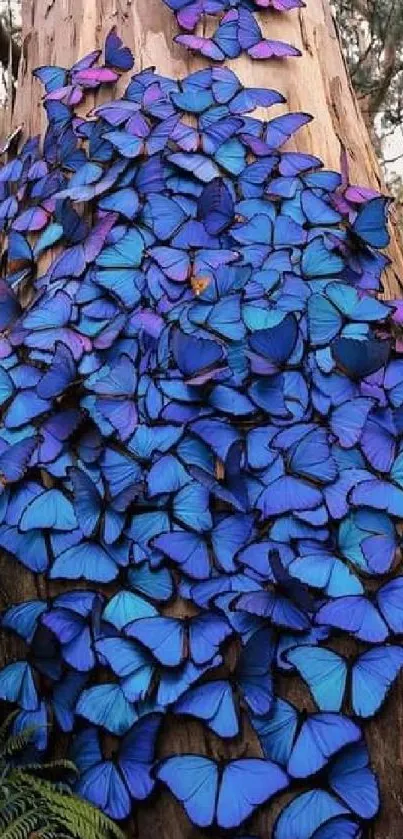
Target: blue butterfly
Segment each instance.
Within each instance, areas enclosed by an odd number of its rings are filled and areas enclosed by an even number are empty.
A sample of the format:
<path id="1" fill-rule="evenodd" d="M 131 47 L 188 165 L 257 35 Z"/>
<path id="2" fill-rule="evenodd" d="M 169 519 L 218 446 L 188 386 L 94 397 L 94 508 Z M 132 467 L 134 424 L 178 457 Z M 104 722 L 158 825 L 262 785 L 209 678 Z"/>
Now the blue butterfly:
<path id="1" fill-rule="evenodd" d="M 323 237 L 319 236 L 311 241 L 304 249 L 301 261 L 301 267 L 302 273 L 307 279 L 327 276 L 333 277 L 342 272 L 344 266 L 344 262 L 342 258 L 333 251 L 327 248 Z"/>
<path id="2" fill-rule="evenodd" d="M 176 329 L 173 334 L 172 347 L 172 351 L 177 365 L 180 371 L 185 378 L 190 378 L 199 375 L 205 368 L 210 368 L 223 360 L 223 351 L 220 345 L 215 341 L 188 336 Z"/>
<path id="3" fill-rule="evenodd" d="M 228 829 L 237 827 L 252 814 L 255 809 L 274 795 L 288 786 L 288 776 L 276 764 L 256 758 L 231 761 L 221 769 L 213 760 L 197 755 L 188 755 L 166 758 L 156 768 L 156 777 L 165 783 L 178 800 L 182 803 L 192 823 L 201 827 L 209 827 L 215 823 L 220 827 Z"/>
<path id="4" fill-rule="evenodd" d="M 140 647 L 128 639 L 117 637 L 100 638 L 95 644 L 96 651 L 101 662 L 108 664 L 120 680 L 120 685 L 126 699 L 131 703 L 146 698 L 155 672 L 155 665 L 151 656 Z"/>
<path id="5" fill-rule="evenodd" d="M 74 494 L 73 504 L 78 524 L 85 537 L 93 537 L 100 524 L 103 515 L 102 534 L 105 544 L 112 544 L 118 540 L 121 535 L 124 525 L 124 516 L 111 505 L 104 510 L 102 495 L 89 476 L 82 470 L 75 468 L 69 470 L 69 476 L 72 482 Z"/>
<path id="6" fill-rule="evenodd" d="M 133 188 L 127 187 L 128 188 L 119 189 L 106 195 L 98 203 L 99 209 L 107 211 L 118 212 L 131 222 L 137 214 L 140 206 L 139 198 L 137 193 Z M 133 299 L 132 306 L 138 301 Z M 109 137 L 105 133 L 104 138 Z M 127 275 L 129 275 L 129 269 L 127 269 Z M 106 272 L 96 272 L 102 274 Z"/>
<path id="7" fill-rule="evenodd" d="M 158 239 L 164 241 L 169 240 L 180 228 L 187 218 L 186 214 L 178 201 L 159 194 L 153 194 L 148 197 L 147 202 L 143 210 L 143 214 L 146 218 L 149 213 L 152 228 Z"/>
<path id="8" fill-rule="evenodd" d="M 357 569 L 369 574 L 379 574 L 389 570 L 394 560 L 396 548 L 396 538 L 395 529 L 389 517 L 383 513 L 365 509 L 360 509 L 345 518 L 340 524 L 339 533 L 339 545 L 342 553 Z"/>
<path id="9" fill-rule="evenodd" d="M 42 622 L 58 639 L 61 645 L 61 650 L 64 660 L 77 671 L 84 672 L 91 670 L 95 665 L 95 656 L 93 648 L 93 638 L 97 633 L 102 599 L 99 595 L 92 592 L 69 592 L 54 599 L 52 607 L 46 614 L 42 615 Z"/>
<path id="10" fill-rule="evenodd" d="M 181 568 L 183 572 L 194 579 L 202 580 L 207 579 L 210 575 L 210 560 L 207 545 L 202 538 L 196 534 L 185 531 L 175 531 L 171 532 L 163 533 L 152 540 L 152 546 L 161 551 Z"/>
<path id="11" fill-rule="evenodd" d="M 60 343 L 56 343 L 56 350 L 50 366 L 40 381 L 37 386 L 37 393 L 41 399 L 51 399 L 64 393 L 72 384 L 76 376 L 76 365 L 72 354 L 68 347 Z"/>
<path id="12" fill-rule="evenodd" d="M 164 666 L 175 667 L 182 663 L 187 656 L 197 665 L 202 665 L 213 659 L 221 643 L 232 634 L 232 629 L 223 617 L 208 613 L 185 621 L 174 618 L 162 617 L 141 618 L 132 622 L 125 627 L 125 633 L 130 637 L 138 640 L 151 651 L 154 657 Z"/>
<path id="13" fill-rule="evenodd" d="M 380 369 L 387 363 L 390 353 L 390 342 L 386 340 L 378 339 L 372 336 L 360 340 L 354 337 L 338 337 L 332 343 L 331 348 L 333 357 L 340 368 L 345 371 L 352 379 L 359 379 L 366 378 Z"/>
<path id="14" fill-rule="evenodd" d="M 302 631 L 310 629 L 310 620 L 306 612 L 284 595 L 269 591 L 258 590 L 254 592 L 242 594 L 237 598 L 235 605 L 236 610 L 244 611 L 250 614 L 258 616 L 270 621 L 273 625 L 294 631 Z"/>
<path id="15" fill-rule="evenodd" d="M 198 215 L 204 223 L 208 233 L 215 235 L 220 233 L 229 226 L 234 217 L 234 202 L 230 191 L 224 180 L 218 178 L 209 183 L 203 190 L 198 201 Z"/>
<path id="16" fill-rule="evenodd" d="M 81 693 L 76 706 L 76 712 L 94 724 L 104 728 L 116 736 L 122 736 L 132 727 L 137 718 L 137 714 L 132 704 L 126 698 L 122 689 L 118 684 L 107 683 L 88 688 Z"/>
<path id="17" fill-rule="evenodd" d="M 200 719 L 206 723 L 208 727 L 221 737 L 228 738 L 235 736 L 239 733 L 239 724 L 231 686 L 228 682 L 218 680 L 209 682 L 203 685 L 191 688 L 183 694 L 173 707 L 173 713 L 189 715 Z"/>
<path id="18" fill-rule="evenodd" d="M 105 61 L 106 65 L 115 68 L 120 71 L 126 72 L 132 69 L 134 62 L 132 54 L 129 48 L 124 46 L 121 39 L 117 34 L 116 27 L 113 27 L 108 34 L 105 41 Z"/>
<path id="19" fill-rule="evenodd" d="M 103 758 L 98 733 L 95 728 L 86 728 L 74 739 L 70 753 L 80 772 L 80 776 L 75 786 L 75 792 L 92 803 L 110 817 L 119 820 L 126 818 L 131 812 L 132 800 L 145 800 L 151 793 L 155 783 L 151 775 L 156 741 L 162 718 L 161 714 L 150 714 L 136 722 L 120 743 L 119 750 L 114 760 Z"/>
<path id="20" fill-rule="evenodd" d="M 323 605 L 316 614 L 316 622 L 321 625 L 327 625 L 350 633 L 360 640 L 370 643 L 383 643 L 389 635 L 389 629 L 381 614 L 372 602 L 363 595 L 352 595 L 345 597 L 340 597 Z"/>
<path id="21" fill-rule="evenodd" d="M 350 672 L 347 661 L 339 654 L 325 648 L 306 646 L 292 649 L 286 653 L 286 658 L 298 671 L 310 689 L 313 697 L 321 711 L 340 711 L 346 692 L 348 675 L 350 680 L 351 703 L 354 714 L 366 718 L 373 716 L 385 701 L 387 694 L 403 665 L 403 652 L 400 647 L 391 645 L 375 647 L 360 655 L 352 662 Z"/>
<path id="22" fill-rule="evenodd" d="M 371 200 L 366 203 L 360 208 L 352 225 L 352 231 L 358 236 L 367 244 L 373 247 L 380 248 L 387 247 L 390 238 L 386 226 L 386 214 L 390 201 L 388 198 L 379 197 Z"/>
<path id="23" fill-rule="evenodd" d="M 277 325 L 272 328 L 255 331 L 249 339 L 249 344 L 252 350 L 258 354 L 268 359 L 276 365 L 280 365 L 286 362 L 294 350 L 298 334 L 298 330 L 297 323 L 293 315 L 289 314 Z"/>

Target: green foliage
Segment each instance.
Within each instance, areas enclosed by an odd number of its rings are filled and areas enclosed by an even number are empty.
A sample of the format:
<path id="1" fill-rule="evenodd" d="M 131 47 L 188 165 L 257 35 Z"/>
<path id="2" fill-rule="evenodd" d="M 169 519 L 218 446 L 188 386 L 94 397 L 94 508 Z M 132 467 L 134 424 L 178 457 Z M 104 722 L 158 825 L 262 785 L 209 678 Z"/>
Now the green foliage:
<path id="1" fill-rule="evenodd" d="M 22 754 L 32 740 L 33 730 L 26 729 L 22 733 L 15 735 L 9 733 L 14 718 L 12 714 L 0 728 L 0 839 L 124 839 L 122 832 L 114 823 L 89 804 L 72 794 L 69 782 L 76 772 L 74 765 L 68 761 L 56 761 L 41 765 L 21 763 Z"/>

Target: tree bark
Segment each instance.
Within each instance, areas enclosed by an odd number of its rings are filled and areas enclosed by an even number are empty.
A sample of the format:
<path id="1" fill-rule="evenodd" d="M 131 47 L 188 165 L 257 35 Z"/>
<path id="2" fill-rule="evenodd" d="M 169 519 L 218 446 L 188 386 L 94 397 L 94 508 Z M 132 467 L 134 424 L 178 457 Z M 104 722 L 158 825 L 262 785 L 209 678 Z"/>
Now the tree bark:
<path id="1" fill-rule="evenodd" d="M 345 68 L 327 0 L 309 0 L 308 7 L 288 13 L 262 17 L 260 22 L 266 36 L 278 37 L 299 47 L 303 54 L 301 58 L 279 62 L 257 63 L 244 56 L 230 64 L 246 85 L 272 87 L 281 91 L 287 98 L 287 109 L 307 111 L 315 117 L 314 122 L 301 130 L 291 148 L 320 156 L 328 168 L 339 169 L 341 142 L 347 150 L 351 182 L 382 188 L 380 171 Z M 174 17 L 160 0 L 23 0 L 23 24 L 22 53 L 14 123 L 23 122 L 26 134 L 39 133 L 44 127 L 40 87 L 30 73 L 37 65 L 58 64 L 68 66 L 91 49 L 101 46 L 110 27 L 116 24 L 119 32 L 134 52 L 137 70 L 155 64 L 158 71 L 179 78 L 208 63 L 202 59 L 196 58 L 172 42 L 177 29 Z M 403 690 L 396 688 L 384 714 L 368 727 L 371 753 L 380 776 L 383 802 L 382 815 L 367 836 L 371 839 L 400 839 L 403 816 Z M 176 721 L 174 726 L 167 725 L 167 734 L 161 746 L 161 753 L 199 751 L 221 758 L 260 754 L 256 739 L 244 722 L 243 735 L 229 745 L 210 734 L 201 725 Z M 161 839 L 198 839 L 203 835 L 190 826 L 186 817 L 170 795 L 160 794 L 156 800 L 138 809 L 128 835 L 142 839 L 157 836 Z M 403 286 L 403 257 L 392 211 L 390 256 L 392 263 L 385 280 L 385 291 L 388 298 L 399 295 Z M 280 809 L 277 804 L 262 809 L 247 832 L 269 839 L 274 814 Z M 291 679 L 286 679 L 286 694 L 309 708 L 309 699 Z M 31 582 L 22 574 L 23 595 L 32 592 Z M 15 577 L 11 567 L 7 577 L 14 589 Z"/>

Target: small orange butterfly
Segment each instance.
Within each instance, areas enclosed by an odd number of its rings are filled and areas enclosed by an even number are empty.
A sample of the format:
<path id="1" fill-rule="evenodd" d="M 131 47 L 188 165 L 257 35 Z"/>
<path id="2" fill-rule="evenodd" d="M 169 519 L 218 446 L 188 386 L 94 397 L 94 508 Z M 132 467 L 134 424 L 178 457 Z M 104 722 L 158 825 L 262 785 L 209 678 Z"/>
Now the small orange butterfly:
<path id="1" fill-rule="evenodd" d="M 207 288 L 211 281 L 209 277 L 199 276 L 201 277 L 191 277 L 191 286 L 196 296 L 198 296 Z"/>

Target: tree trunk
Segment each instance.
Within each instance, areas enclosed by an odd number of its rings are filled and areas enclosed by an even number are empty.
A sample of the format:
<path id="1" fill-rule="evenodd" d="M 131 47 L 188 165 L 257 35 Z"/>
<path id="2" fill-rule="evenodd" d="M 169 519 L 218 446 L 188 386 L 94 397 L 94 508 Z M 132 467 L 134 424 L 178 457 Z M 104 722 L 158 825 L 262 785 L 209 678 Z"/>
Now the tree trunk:
<path id="1" fill-rule="evenodd" d="M 260 22 L 265 36 L 278 37 L 299 47 L 303 54 L 301 58 L 277 62 L 255 62 L 244 56 L 230 64 L 246 86 L 274 87 L 287 97 L 287 109 L 308 111 L 315 121 L 301 130 L 291 148 L 320 156 L 328 168 L 339 169 L 341 142 L 347 150 L 351 182 L 382 188 L 380 170 L 346 72 L 327 0 L 309 0 L 308 8 L 261 18 Z M 44 126 L 40 86 L 30 75 L 37 65 L 56 64 L 68 66 L 88 51 L 103 44 L 105 35 L 114 24 L 134 52 L 137 70 L 154 64 L 161 73 L 180 78 L 206 64 L 203 59 L 192 57 L 172 40 L 177 31 L 174 17 L 160 0 L 23 0 L 22 56 L 14 122 L 23 123 L 26 134 L 39 133 Z M 368 727 L 371 753 L 380 776 L 383 802 L 382 814 L 368 835 L 373 839 L 400 839 L 403 816 L 403 691 L 397 687 L 384 715 Z M 162 753 L 199 751 L 223 758 L 260 753 L 254 735 L 244 726 L 243 736 L 229 746 L 195 723 L 175 723 L 162 744 Z M 139 809 L 128 835 L 142 839 L 157 836 L 161 839 L 199 839 L 202 834 L 190 827 L 188 820 L 170 795 L 162 794 L 155 801 Z M 392 263 L 385 281 L 387 297 L 398 296 L 403 283 L 403 256 L 392 214 L 392 237 L 389 253 Z M 265 809 L 254 819 L 249 833 L 257 833 L 266 839 L 270 836 L 276 806 Z M 309 701 L 299 688 L 289 687 L 293 680 L 287 680 L 287 696 L 295 696 L 308 707 Z M 24 594 L 34 593 L 26 573 L 21 575 Z M 5 576 L 12 580 L 9 591 L 15 589 L 15 574 L 13 570 Z"/>

